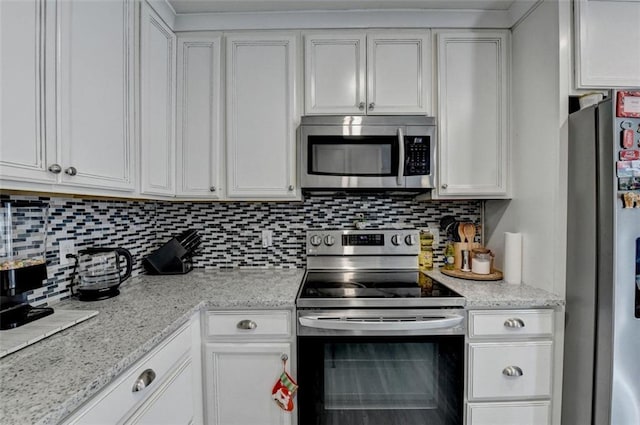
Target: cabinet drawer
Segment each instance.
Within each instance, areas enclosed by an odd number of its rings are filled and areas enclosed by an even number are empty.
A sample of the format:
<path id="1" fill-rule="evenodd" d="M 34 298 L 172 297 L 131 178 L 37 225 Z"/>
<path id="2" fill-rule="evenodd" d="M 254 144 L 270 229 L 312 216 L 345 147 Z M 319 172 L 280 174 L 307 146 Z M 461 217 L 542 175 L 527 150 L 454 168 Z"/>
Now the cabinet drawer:
<path id="1" fill-rule="evenodd" d="M 553 310 L 549 309 L 543 310 L 505 310 L 469 311 L 469 338 L 486 337 L 551 337 L 553 334 Z"/>
<path id="2" fill-rule="evenodd" d="M 288 311 L 222 311 L 218 312 L 208 312 L 207 323 L 207 336 L 244 337 L 256 337 L 263 336 L 288 338 L 291 334 L 291 313 Z"/>
<path id="3" fill-rule="evenodd" d="M 538 401 L 536 402 L 520 402 L 498 403 L 469 403 L 467 406 L 467 425 L 548 425 L 550 422 L 550 401 Z"/>
<path id="4" fill-rule="evenodd" d="M 551 393 L 552 341 L 541 341 L 539 342 L 484 343 L 475 343 L 469 344 L 469 399 L 507 399 L 541 397 L 539 398 L 549 397 Z"/>
<path id="5" fill-rule="evenodd" d="M 191 331 L 188 324 L 167 339 L 163 343 L 144 358 L 136 363 L 126 372 L 84 405 L 80 410 L 64 423 L 69 424 L 90 424 L 115 423 L 123 419 L 132 409 L 143 401 L 160 386 L 169 375 L 176 361 L 188 355 L 191 349 Z M 132 392 L 134 384 L 146 369 L 151 369 L 155 374 L 153 381 L 145 388 L 136 392 Z"/>

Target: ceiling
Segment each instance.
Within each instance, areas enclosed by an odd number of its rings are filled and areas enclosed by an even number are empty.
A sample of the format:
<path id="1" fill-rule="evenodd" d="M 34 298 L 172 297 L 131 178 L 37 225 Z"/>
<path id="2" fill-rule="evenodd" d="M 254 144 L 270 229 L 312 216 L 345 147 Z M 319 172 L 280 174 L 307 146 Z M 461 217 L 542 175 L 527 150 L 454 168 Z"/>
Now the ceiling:
<path id="1" fill-rule="evenodd" d="M 504 11 L 510 9 L 513 4 L 520 0 L 385 0 L 294 0 L 167 0 L 178 14 L 211 13 L 238 12 L 271 12 L 294 11 L 323 10 L 383 10 L 387 9 L 404 10 L 409 9 L 413 10 L 428 9 L 451 10 L 495 10 Z"/>

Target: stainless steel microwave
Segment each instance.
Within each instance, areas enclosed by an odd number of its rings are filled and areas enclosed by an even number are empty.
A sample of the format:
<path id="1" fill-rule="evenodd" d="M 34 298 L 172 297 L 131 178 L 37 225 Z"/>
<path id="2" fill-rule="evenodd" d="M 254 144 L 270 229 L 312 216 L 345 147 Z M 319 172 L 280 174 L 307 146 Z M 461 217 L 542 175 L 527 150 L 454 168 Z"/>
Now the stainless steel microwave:
<path id="1" fill-rule="evenodd" d="M 415 191 L 432 189 L 434 182 L 434 151 L 436 140 L 436 131 L 435 118 L 422 116 L 310 116 L 302 117 L 299 133 L 299 168 L 301 175 L 301 186 L 303 190 L 329 190 L 352 189 L 381 190 L 408 190 Z"/>

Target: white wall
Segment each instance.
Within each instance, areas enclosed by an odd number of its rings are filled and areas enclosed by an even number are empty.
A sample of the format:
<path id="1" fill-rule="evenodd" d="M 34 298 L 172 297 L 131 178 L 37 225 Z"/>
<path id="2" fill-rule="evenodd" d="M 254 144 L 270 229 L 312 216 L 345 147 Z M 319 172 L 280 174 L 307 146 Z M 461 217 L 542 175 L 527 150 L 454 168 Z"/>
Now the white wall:
<path id="1" fill-rule="evenodd" d="M 523 236 L 523 283 L 560 294 L 564 294 L 564 272 L 566 231 L 565 178 L 562 170 L 566 167 L 561 140 L 561 102 L 567 102 L 567 98 L 560 95 L 560 57 L 559 4 L 557 0 L 545 0 L 512 30 L 512 138 L 511 166 L 513 190 L 513 199 L 509 201 L 488 201 L 486 205 L 486 223 L 488 246 L 497 252 L 496 260 L 499 266 L 504 253 L 504 232 L 521 232 Z"/>

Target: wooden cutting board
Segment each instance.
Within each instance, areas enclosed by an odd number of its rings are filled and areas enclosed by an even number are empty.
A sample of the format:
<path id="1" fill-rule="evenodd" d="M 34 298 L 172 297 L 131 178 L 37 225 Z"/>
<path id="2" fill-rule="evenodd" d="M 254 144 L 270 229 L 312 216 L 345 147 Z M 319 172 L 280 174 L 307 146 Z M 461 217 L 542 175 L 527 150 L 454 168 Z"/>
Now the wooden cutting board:
<path id="1" fill-rule="evenodd" d="M 494 281 L 503 279 L 503 275 L 500 270 L 494 269 L 493 273 L 487 274 L 477 274 L 475 273 L 462 271 L 458 269 L 448 270 L 440 267 L 440 271 L 444 274 L 448 276 L 464 279 L 470 280 L 487 281 Z"/>

